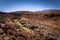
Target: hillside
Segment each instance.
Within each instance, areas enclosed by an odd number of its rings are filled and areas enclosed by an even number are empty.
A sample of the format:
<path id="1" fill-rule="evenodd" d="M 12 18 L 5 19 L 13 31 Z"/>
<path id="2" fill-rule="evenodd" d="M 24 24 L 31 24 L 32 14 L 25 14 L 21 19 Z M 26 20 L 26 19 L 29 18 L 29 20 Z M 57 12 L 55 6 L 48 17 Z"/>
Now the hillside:
<path id="1" fill-rule="evenodd" d="M 41 11 L 35 12 L 23 11 L 9 12 L 10 13 L 4 12 L 0 12 L 0 40 L 60 40 L 60 10 L 49 10 L 47 11 Z M 13 21 L 16 20 L 18 21 Z"/>

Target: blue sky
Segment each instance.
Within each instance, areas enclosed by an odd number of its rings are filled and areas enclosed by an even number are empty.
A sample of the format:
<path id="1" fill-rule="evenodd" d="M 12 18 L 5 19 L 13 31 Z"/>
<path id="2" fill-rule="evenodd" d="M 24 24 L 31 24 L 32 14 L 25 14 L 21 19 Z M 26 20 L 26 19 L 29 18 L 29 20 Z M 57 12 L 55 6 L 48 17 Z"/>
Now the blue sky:
<path id="1" fill-rule="evenodd" d="M 8 12 L 15 11 L 36 11 L 47 10 L 51 9 L 60 10 L 60 0 L 0 0 L 0 11 Z"/>

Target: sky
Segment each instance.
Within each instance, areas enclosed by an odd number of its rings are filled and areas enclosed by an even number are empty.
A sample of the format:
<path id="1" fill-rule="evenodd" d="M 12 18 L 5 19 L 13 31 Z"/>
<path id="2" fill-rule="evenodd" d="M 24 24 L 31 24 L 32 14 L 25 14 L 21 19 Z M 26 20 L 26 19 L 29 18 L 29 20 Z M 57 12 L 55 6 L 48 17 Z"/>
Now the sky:
<path id="1" fill-rule="evenodd" d="M 60 0 L 0 0 L 0 11 L 8 12 L 17 11 L 36 11 L 47 10 L 51 9 L 60 10 Z"/>

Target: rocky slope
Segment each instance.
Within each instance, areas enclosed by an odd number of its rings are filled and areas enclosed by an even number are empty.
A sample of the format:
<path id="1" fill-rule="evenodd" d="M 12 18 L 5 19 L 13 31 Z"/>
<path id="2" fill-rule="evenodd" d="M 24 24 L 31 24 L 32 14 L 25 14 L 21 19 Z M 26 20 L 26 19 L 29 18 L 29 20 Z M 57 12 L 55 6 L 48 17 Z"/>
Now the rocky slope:
<path id="1" fill-rule="evenodd" d="M 39 12 L 32 12 L 24 11 L 10 12 L 11 13 L 0 12 L 0 40 L 60 40 L 60 10 L 48 10 L 50 11 L 45 12 L 47 11 Z M 26 31 L 23 30 L 22 31 L 20 27 L 19 29 L 19 26 L 15 24 L 16 23 L 12 20 L 16 20 L 14 19 L 18 20 L 18 22 L 22 24 L 24 27 L 28 28 L 27 30 L 26 28 Z M 26 32 L 29 28 L 31 30 L 34 32 L 34 36 L 33 33 L 31 34 L 27 32 Z"/>

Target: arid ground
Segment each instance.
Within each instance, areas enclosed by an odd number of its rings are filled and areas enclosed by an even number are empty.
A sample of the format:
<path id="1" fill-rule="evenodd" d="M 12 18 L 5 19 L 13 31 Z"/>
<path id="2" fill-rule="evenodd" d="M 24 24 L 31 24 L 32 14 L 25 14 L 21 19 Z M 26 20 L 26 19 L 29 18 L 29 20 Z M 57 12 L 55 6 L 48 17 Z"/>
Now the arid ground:
<path id="1" fill-rule="evenodd" d="M 35 12 L 23 11 L 9 12 L 10 13 L 4 12 L 0 12 L 0 40 L 60 40 L 60 10 L 49 10 L 47 11 L 41 11 Z"/>

